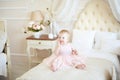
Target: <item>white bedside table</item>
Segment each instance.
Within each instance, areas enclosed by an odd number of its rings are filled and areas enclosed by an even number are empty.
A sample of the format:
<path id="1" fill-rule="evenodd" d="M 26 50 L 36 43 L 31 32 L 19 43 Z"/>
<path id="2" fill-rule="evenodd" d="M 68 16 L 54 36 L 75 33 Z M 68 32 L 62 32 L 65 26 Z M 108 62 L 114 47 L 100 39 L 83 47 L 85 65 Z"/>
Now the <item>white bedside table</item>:
<path id="1" fill-rule="evenodd" d="M 34 49 L 40 49 L 41 50 L 46 49 L 50 49 L 50 51 L 48 52 L 52 53 L 54 49 L 56 44 L 56 39 L 58 38 L 50 39 L 49 40 L 48 35 L 44 34 L 39 37 L 41 38 L 35 38 L 32 36 L 26 38 L 27 42 L 27 51 L 29 63 L 29 68 L 31 68 L 31 64 L 34 63 L 39 63 L 41 62 L 36 59 L 31 59 L 33 58 L 31 57 L 36 55 L 37 56 L 35 53 Z M 31 50 L 32 50 L 32 51 L 31 52 Z M 44 54 L 44 53 L 43 52 L 43 54 Z"/>

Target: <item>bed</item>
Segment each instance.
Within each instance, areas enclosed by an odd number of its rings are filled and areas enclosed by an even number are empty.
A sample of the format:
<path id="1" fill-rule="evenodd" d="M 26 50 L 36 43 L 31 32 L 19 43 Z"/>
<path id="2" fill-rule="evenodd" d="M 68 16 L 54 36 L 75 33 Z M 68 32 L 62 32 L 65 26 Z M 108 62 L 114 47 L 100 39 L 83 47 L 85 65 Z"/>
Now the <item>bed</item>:
<path id="1" fill-rule="evenodd" d="M 88 3 L 88 4 L 83 10 L 80 14 L 79 18 L 76 23 L 73 29 L 72 38 L 72 42 L 73 46 L 77 49 L 79 53 L 85 55 L 87 58 L 86 65 L 87 67 L 83 70 L 72 68 L 64 70 L 60 70 L 55 72 L 52 72 L 46 64 L 45 61 L 47 59 L 44 59 L 42 63 L 29 70 L 29 71 L 25 73 L 21 76 L 16 79 L 17 80 L 119 80 L 120 68 L 119 60 L 118 59 L 117 55 L 119 55 L 120 53 L 120 41 L 118 38 L 118 34 L 120 31 L 120 23 L 117 22 L 113 16 L 109 7 L 108 8 L 108 4 L 103 0 L 92 0 L 92 1 Z"/>
<path id="2" fill-rule="evenodd" d="M 8 47 L 8 41 L 7 41 L 8 39 L 7 39 L 6 21 L 5 20 L 0 20 L 0 76 L 4 76 L 4 77 L 7 77 L 8 76 L 8 74 L 10 71 L 9 71 L 10 69 L 9 68 L 11 67 L 8 66 L 10 64 L 8 61 L 9 60 L 9 47 Z M 7 65 L 7 63 L 9 64 Z M 8 67 L 8 68 L 7 68 Z M 9 70 L 8 69 L 9 69 Z"/>

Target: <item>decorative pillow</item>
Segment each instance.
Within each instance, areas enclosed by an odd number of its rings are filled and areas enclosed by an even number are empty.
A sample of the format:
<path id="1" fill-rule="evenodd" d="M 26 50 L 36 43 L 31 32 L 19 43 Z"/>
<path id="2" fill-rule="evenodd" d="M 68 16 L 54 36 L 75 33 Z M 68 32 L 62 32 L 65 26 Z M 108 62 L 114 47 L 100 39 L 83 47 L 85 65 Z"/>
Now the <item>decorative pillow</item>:
<path id="1" fill-rule="evenodd" d="M 95 43 L 93 47 L 95 49 L 100 49 L 101 47 L 102 42 L 101 44 L 102 39 L 103 40 L 107 40 L 105 39 L 110 40 L 108 39 L 112 40 L 116 40 L 117 38 L 117 33 L 109 32 L 96 32 L 95 37 Z"/>
<path id="2" fill-rule="evenodd" d="M 112 40 L 108 39 L 110 40 L 102 40 L 101 51 L 110 53 L 120 55 L 120 40 Z"/>
<path id="3" fill-rule="evenodd" d="M 0 53 L 3 51 L 4 47 L 7 37 L 5 33 L 6 32 L 0 31 Z"/>
<path id="4" fill-rule="evenodd" d="M 74 28 L 73 33 L 72 43 L 75 48 L 79 50 L 88 50 L 92 49 L 93 43 L 94 43 L 94 39 L 95 31 L 82 31 L 75 29 Z"/>

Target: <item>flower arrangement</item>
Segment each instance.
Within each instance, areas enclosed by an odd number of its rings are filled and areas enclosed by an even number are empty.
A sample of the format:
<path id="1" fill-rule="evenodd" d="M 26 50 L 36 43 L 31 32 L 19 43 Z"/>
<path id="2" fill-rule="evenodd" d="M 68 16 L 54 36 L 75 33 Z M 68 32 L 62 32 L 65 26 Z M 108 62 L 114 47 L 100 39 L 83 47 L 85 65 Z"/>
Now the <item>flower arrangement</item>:
<path id="1" fill-rule="evenodd" d="M 29 22 L 27 29 L 29 31 L 34 32 L 38 32 L 44 30 L 45 26 L 42 24 L 41 23 L 39 24 L 33 21 Z"/>
<path id="2" fill-rule="evenodd" d="M 30 21 L 26 27 L 23 28 L 25 29 L 24 33 L 26 33 L 30 31 L 31 32 L 39 32 L 43 30 L 47 27 L 50 26 L 51 22 L 51 20 L 49 17 L 48 19 L 49 15 L 48 16 L 47 14 L 47 18 L 45 14 L 44 15 L 40 12 L 42 11 L 33 11 L 31 15 L 31 20 L 33 21 Z"/>

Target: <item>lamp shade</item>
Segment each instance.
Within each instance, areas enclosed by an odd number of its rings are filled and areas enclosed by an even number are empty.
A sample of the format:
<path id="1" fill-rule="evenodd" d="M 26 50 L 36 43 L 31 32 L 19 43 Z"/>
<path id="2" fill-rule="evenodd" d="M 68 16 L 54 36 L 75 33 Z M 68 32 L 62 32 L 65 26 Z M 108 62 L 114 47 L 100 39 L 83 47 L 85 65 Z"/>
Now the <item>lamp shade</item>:
<path id="1" fill-rule="evenodd" d="M 34 10 L 31 14 L 31 20 L 34 21 L 42 21 L 44 17 L 43 16 L 42 12 L 39 10 L 35 11 Z"/>

